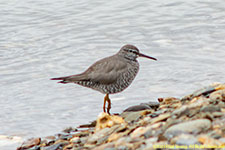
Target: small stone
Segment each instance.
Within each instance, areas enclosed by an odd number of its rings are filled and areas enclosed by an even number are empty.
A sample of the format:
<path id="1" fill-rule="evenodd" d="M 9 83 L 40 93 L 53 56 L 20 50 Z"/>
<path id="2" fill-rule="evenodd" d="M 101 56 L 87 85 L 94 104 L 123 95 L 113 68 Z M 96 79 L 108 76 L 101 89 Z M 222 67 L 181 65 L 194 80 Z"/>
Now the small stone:
<path id="1" fill-rule="evenodd" d="M 78 130 L 72 127 L 69 127 L 65 129 L 62 131 L 66 133 L 74 132 L 78 131 Z"/>
<path id="2" fill-rule="evenodd" d="M 44 138 L 43 137 L 41 144 L 39 145 L 44 146 L 48 146 L 54 143 L 56 138 L 55 136 L 48 136 Z"/>
<path id="3" fill-rule="evenodd" d="M 171 116 L 170 113 L 164 113 L 166 114 L 162 114 L 157 117 L 152 119 L 151 122 L 151 124 L 157 123 L 158 122 L 163 121 L 170 117 Z"/>
<path id="4" fill-rule="evenodd" d="M 169 139 L 182 133 L 188 133 L 197 134 L 205 130 L 208 130 L 211 126 L 211 122 L 207 119 L 199 119 L 197 120 L 193 120 L 177 124 L 174 125 L 170 127 L 165 131 L 164 136 L 168 139 Z"/>
<path id="5" fill-rule="evenodd" d="M 162 103 L 165 104 L 170 104 L 178 102 L 180 102 L 180 100 L 176 98 L 172 97 L 166 97 L 168 98 L 163 98 Z"/>
<path id="6" fill-rule="evenodd" d="M 160 109 L 162 110 L 158 110 L 154 112 L 152 114 L 146 115 L 149 116 L 152 118 L 158 117 L 159 115 L 167 112 L 169 110 L 165 109 Z"/>
<path id="7" fill-rule="evenodd" d="M 69 144 L 64 147 L 63 146 L 63 150 L 71 150 L 73 148 L 73 144 Z"/>
<path id="8" fill-rule="evenodd" d="M 30 138 L 32 139 L 28 139 L 28 141 L 26 141 L 22 144 L 23 145 L 16 150 L 19 150 L 28 149 L 32 147 L 40 144 L 41 142 L 41 138 Z"/>
<path id="9" fill-rule="evenodd" d="M 79 137 L 75 137 L 71 139 L 70 138 L 70 142 L 75 143 L 76 143 L 76 144 L 81 142 L 80 138 Z"/>
<path id="10" fill-rule="evenodd" d="M 136 129 L 130 134 L 131 139 L 132 138 L 138 138 L 144 134 L 149 128 L 145 127 L 140 127 Z"/>
<path id="11" fill-rule="evenodd" d="M 64 133 L 66 134 L 62 133 L 64 134 L 58 134 L 58 139 L 64 140 L 71 139 L 73 137 L 72 134 Z"/>
<path id="12" fill-rule="evenodd" d="M 225 88 L 225 84 L 217 84 L 216 86 L 215 84 L 215 89 L 218 90 L 224 90 Z"/>

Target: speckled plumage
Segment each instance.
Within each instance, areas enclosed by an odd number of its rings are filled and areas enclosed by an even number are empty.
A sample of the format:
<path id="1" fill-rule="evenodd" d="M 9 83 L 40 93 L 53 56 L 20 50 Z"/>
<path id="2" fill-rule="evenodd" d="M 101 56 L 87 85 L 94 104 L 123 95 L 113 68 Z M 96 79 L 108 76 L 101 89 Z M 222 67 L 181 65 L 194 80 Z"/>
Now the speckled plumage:
<path id="1" fill-rule="evenodd" d="M 138 56 L 156 60 L 155 58 L 141 54 L 137 48 L 135 46 L 131 45 L 126 45 L 121 48 L 119 52 L 114 55 L 100 60 L 96 62 L 87 69 L 87 70 L 80 74 L 63 77 L 57 78 L 52 78 L 52 80 L 63 80 L 58 83 L 75 83 L 81 85 L 85 87 L 91 88 L 105 94 L 112 94 L 120 92 L 127 88 L 132 82 L 137 74 L 139 70 L 139 64 L 137 60 Z M 110 101 L 106 100 L 105 99 L 104 104 L 105 106 L 105 101 L 109 101 L 107 102 L 111 104 Z"/>

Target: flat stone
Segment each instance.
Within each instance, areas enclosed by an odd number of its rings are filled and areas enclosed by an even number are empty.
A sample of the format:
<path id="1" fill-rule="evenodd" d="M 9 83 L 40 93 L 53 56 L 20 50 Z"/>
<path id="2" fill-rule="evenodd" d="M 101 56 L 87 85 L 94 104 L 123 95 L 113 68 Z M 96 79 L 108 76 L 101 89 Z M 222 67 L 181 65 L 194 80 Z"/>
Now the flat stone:
<path id="1" fill-rule="evenodd" d="M 205 130 L 208 130 L 211 126 L 211 122 L 207 119 L 199 119 L 197 120 L 193 120 L 177 124 L 174 125 L 170 127 L 165 131 L 164 136 L 168 139 L 169 139 L 180 134 L 184 133 L 197 134 Z"/>

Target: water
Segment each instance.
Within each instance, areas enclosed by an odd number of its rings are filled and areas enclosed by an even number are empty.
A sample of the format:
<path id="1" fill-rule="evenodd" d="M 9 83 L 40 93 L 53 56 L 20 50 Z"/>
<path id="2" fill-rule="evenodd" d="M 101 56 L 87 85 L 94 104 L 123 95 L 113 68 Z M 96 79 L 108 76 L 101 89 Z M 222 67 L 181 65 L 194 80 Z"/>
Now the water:
<path id="1" fill-rule="evenodd" d="M 124 44 L 135 44 L 143 53 L 158 58 L 157 62 L 142 58 L 138 59 L 141 67 L 138 75 L 130 87 L 120 94 L 111 95 L 112 103 L 111 112 L 120 112 L 129 106 L 150 101 L 156 101 L 158 97 L 174 96 L 181 97 L 203 86 L 216 82 L 225 82 L 225 58 L 225 15 L 224 0 L 207 1 L 203 0 L 197 1 L 191 0 L 187 1 L 149 0 L 127 0 L 123 1 L 119 0 L 111 1 L 97 0 L 93 1 L 89 0 L 76 1 L 72 0 L 41 0 L 37 1 L 31 0 L 18 1 L 14 0 L 5 1 L 0 0 L 0 76 L 1 80 L 0 93 L 0 133 L 1 149 L 14 149 L 25 139 L 32 137 L 45 136 L 54 134 L 69 126 L 77 126 L 95 119 L 102 110 L 103 99 L 104 95 L 98 92 L 73 84 L 62 85 L 50 80 L 50 78 L 80 73 L 97 60 L 116 53 Z M 15 136 L 17 140 L 4 138 L 6 136 Z"/>

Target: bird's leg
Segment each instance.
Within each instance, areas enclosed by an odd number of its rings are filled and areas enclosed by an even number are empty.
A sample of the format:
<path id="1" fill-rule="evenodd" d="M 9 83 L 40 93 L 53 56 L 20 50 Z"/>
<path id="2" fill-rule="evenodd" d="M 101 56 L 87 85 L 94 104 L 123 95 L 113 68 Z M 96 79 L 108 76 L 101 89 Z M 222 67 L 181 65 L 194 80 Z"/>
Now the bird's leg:
<path id="1" fill-rule="evenodd" d="M 103 112 L 107 112 L 105 110 L 106 100 L 107 102 L 106 98 L 107 100 L 107 94 L 104 98 L 103 111 Z"/>
<path id="2" fill-rule="evenodd" d="M 107 112 L 109 114 L 110 114 L 111 104 L 111 100 L 110 102 L 109 95 L 107 93 L 106 96 L 104 98 L 103 111 L 106 112 L 105 108 L 106 102 L 108 103 Z"/>
<path id="3" fill-rule="evenodd" d="M 109 95 L 107 93 L 106 97 L 107 96 L 108 107 L 107 108 L 107 113 L 110 114 L 111 104 L 111 100 L 109 99 Z"/>

